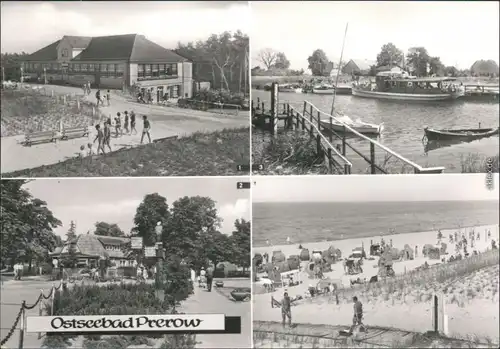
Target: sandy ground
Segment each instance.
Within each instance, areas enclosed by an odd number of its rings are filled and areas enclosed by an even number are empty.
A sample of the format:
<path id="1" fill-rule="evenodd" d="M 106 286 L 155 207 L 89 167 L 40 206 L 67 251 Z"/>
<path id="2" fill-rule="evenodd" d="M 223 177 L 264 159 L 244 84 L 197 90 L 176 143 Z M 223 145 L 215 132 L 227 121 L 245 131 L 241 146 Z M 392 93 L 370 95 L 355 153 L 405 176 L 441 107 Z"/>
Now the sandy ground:
<path id="1" fill-rule="evenodd" d="M 423 332 L 431 329 L 432 323 L 430 302 L 410 302 L 406 304 L 400 304 L 391 300 L 387 301 L 374 300 L 374 303 L 364 304 L 365 323 L 374 326 L 387 326 L 412 331 Z M 482 299 L 478 297 L 468 301 L 462 308 L 455 304 L 447 304 L 446 308 L 449 318 L 449 334 L 474 334 L 484 337 L 488 336 L 498 341 L 499 335 L 498 323 L 499 319 L 498 299 Z M 352 304 L 344 304 L 336 305 L 334 300 L 324 296 L 322 300 L 301 304 L 292 308 L 293 320 L 298 323 L 306 323 L 336 325 L 350 325 L 352 318 Z M 419 245 L 419 256 L 413 260 L 394 262 L 394 270 L 398 275 L 422 265 L 426 260 L 430 264 L 440 262 L 428 260 L 421 255 L 421 248 L 426 244 L 437 244 L 437 232 L 429 232 L 393 235 L 383 236 L 387 244 L 392 238 L 393 246 L 401 250 L 406 243 L 412 246 Z M 253 310 L 253 319 L 258 320 L 270 320 L 279 321 L 281 315 L 279 309 L 271 307 L 271 296 L 281 301 L 283 290 L 279 289 L 272 293 L 257 294 L 262 292 L 259 285 L 254 285 Z M 349 255 L 351 250 L 363 244 L 369 255 L 370 240 L 380 242 L 380 236 L 371 238 L 352 239 L 329 242 L 306 243 L 302 246 L 311 250 L 325 250 L 331 245 L 341 250 L 343 258 Z M 368 279 L 377 274 L 377 259 L 373 261 L 365 260 L 362 274 L 345 276 L 342 263 L 332 264 L 332 271 L 324 275 L 333 279 L 341 279 L 345 286 L 350 286 L 350 280 L 359 277 Z M 476 249 L 481 252 L 491 247 L 491 241 L 486 239 L 485 231 L 490 230 L 493 239 L 498 242 L 499 234 L 498 225 L 491 225 L 472 228 L 466 228 L 461 230 L 468 238 L 468 232 L 473 229 L 476 233 L 480 231 L 481 239 L 476 244 Z M 254 248 L 254 253 L 267 253 L 272 257 L 272 251 L 280 250 L 287 256 L 301 254 L 297 244 L 263 247 Z M 300 280 L 304 282 L 298 286 L 291 287 L 287 290 L 292 297 L 305 294 L 309 285 L 315 285 L 318 280 L 311 280 L 305 272 L 300 272 Z M 454 233 L 457 229 L 441 230 L 444 236 L 443 241 L 448 244 L 449 255 L 454 254 L 454 247 L 449 242 L 448 235 Z"/>
<path id="2" fill-rule="evenodd" d="M 216 292 L 211 292 L 195 287 L 195 293 L 182 303 L 179 311 L 189 313 L 223 313 L 228 316 L 240 316 L 242 320 L 242 334 L 221 335 L 211 334 L 197 335 L 196 338 L 199 343 L 196 348 L 251 348 L 251 302 L 233 302 Z M 30 307 L 43 289 L 45 295 L 49 294 L 52 282 L 25 279 L 21 281 L 15 281 L 10 278 L 2 283 L 0 296 L 1 296 L 0 311 L 1 326 L 0 339 L 5 338 L 15 320 L 22 301 L 25 300 Z M 40 348 L 44 339 L 38 339 L 37 333 L 25 333 L 24 340 L 24 348 Z M 250 280 L 230 279 L 223 279 L 225 287 L 250 287 Z M 5 346 L 7 348 L 17 348 L 19 341 L 19 325 Z M 27 316 L 39 316 L 39 311 L 38 307 L 27 312 Z M 77 343 L 82 341 L 74 341 Z"/>
<path id="3" fill-rule="evenodd" d="M 117 112 L 121 112 L 134 110 L 137 116 L 137 127 L 138 135 L 124 136 L 114 139 L 114 131 L 111 142 L 112 150 L 139 145 L 142 129 L 142 122 L 141 115 L 148 115 L 151 121 L 151 135 L 153 140 L 177 135 L 179 137 L 187 136 L 193 133 L 203 131 L 207 132 L 219 130 L 226 128 L 249 127 L 249 112 L 241 112 L 237 115 L 221 115 L 213 113 L 155 105 L 138 104 L 119 94 L 112 93 L 111 106 L 102 107 L 101 111 L 105 114 L 114 118 Z M 1 137 L 1 172 L 4 173 L 56 163 L 76 156 L 81 145 L 94 142 L 94 128 L 91 133 L 87 138 L 81 138 L 54 143 L 33 145 L 32 147 L 24 147 L 20 143 L 24 141 L 24 136 Z M 54 93 L 75 93 L 79 95 L 84 95 L 80 88 L 61 86 L 48 86 L 47 89 L 54 90 Z M 95 89 L 88 97 L 88 99 L 95 103 Z"/>

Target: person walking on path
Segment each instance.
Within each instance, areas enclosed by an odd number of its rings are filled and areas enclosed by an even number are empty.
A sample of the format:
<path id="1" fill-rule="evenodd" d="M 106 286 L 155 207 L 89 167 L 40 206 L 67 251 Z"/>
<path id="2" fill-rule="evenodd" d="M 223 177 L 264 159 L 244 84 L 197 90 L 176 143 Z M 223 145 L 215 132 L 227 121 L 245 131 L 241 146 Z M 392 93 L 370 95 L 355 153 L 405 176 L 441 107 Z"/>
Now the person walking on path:
<path id="1" fill-rule="evenodd" d="M 91 93 L 91 84 L 89 80 L 87 83 L 86 89 L 87 87 L 87 94 L 90 95 Z"/>
<path id="2" fill-rule="evenodd" d="M 121 115 L 119 111 L 115 119 L 115 137 L 118 138 L 118 137 L 123 135 L 123 131 L 121 127 Z"/>
<path id="3" fill-rule="evenodd" d="M 99 106 L 100 102 L 102 106 L 101 94 L 100 90 L 98 90 L 95 95 L 96 99 L 97 106 Z"/>
<path id="4" fill-rule="evenodd" d="M 130 116 L 130 134 L 132 134 L 136 135 L 138 133 L 136 129 L 136 116 L 134 111 L 132 109 Z"/>
<path id="5" fill-rule="evenodd" d="M 200 273 L 201 281 L 201 285 L 202 287 L 206 287 L 206 272 L 204 267 L 202 267 Z"/>
<path id="6" fill-rule="evenodd" d="M 288 324 L 291 328 L 292 323 L 291 304 L 291 300 L 287 292 L 284 292 L 284 296 L 281 302 L 282 320 L 283 327 L 285 327 L 286 323 L 286 319 L 288 319 Z"/>
<path id="7" fill-rule="evenodd" d="M 107 106 L 110 106 L 110 90 L 107 90 L 106 97 L 107 102 Z"/>
<path id="8" fill-rule="evenodd" d="M 144 136 L 147 135 L 148 137 L 149 143 L 151 143 L 151 138 L 150 133 L 151 125 L 149 120 L 148 120 L 146 115 L 143 115 L 143 129 L 140 143 L 143 144 Z"/>
<path id="9" fill-rule="evenodd" d="M 214 273 L 214 269 L 211 265 L 207 268 L 206 272 L 207 282 L 207 286 L 208 292 L 211 292 L 212 288 L 213 278 Z"/>
<path id="10" fill-rule="evenodd" d="M 108 119 L 104 126 L 104 138 L 103 148 L 104 150 L 104 146 L 108 146 L 109 152 L 113 151 L 111 149 L 110 143 L 111 135 L 111 121 L 112 120 Z"/>
<path id="11" fill-rule="evenodd" d="M 127 134 L 130 134 L 129 125 L 129 118 L 128 111 L 124 111 L 124 129 Z"/>
<path id="12" fill-rule="evenodd" d="M 97 155 L 99 155 L 99 151 L 101 150 L 103 155 L 104 153 L 105 155 L 104 147 L 105 141 L 105 137 L 103 132 L 99 124 L 98 123 L 95 127 L 97 132 L 96 136 L 93 143 L 96 143 L 94 142 L 98 141 Z"/>

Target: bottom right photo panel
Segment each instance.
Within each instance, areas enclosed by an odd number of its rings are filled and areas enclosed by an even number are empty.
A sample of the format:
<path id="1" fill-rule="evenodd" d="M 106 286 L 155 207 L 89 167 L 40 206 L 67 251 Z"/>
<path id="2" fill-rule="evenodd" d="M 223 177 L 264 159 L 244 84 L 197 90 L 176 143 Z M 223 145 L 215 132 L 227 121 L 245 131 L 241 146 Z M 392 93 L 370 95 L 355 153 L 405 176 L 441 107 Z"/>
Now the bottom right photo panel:
<path id="1" fill-rule="evenodd" d="M 255 348 L 437 348 L 442 347 L 499 348 L 499 174 L 439 175 L 323 176 L 256 177 L 252 187 L 253 245 L 252 253 L 253 283 L 253 335 Z"/>

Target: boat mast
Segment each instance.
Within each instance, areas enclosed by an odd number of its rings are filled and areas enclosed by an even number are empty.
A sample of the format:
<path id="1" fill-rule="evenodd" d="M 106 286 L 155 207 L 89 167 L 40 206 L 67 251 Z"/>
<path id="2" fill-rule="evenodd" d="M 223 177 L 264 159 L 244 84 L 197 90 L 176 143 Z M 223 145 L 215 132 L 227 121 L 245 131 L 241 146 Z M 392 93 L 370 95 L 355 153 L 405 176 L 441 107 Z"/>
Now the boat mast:
<path id="1" fill-rule="evenodd" d="M 338 85 L 339 75 L 341 67 L 343 54 L 346 36 L 348 28 L 348 23 L 346 23 L 345 31 L 343 40 L 342 49 L 340 57 L 339 66 L 338 66 L 336 79 L 334 91 L 333 96 L 331 111 L 330 115 L 334 116 L 333 115 L 334 111 L 334 106 L 336 94 L 337 87 Z"/>

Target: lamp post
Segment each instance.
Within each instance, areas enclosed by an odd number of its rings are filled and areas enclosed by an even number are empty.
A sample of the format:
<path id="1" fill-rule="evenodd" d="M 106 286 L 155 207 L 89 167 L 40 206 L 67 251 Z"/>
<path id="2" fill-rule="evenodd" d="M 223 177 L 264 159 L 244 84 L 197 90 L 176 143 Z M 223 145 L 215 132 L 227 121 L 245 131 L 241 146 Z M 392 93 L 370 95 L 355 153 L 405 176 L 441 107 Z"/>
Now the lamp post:
<path id="1" fill-rule="evenodd" d="M 156 259 L 157 257 L 155 279 L 156 297 L 163 302 L 164 297 L 163 272 L 164 274 L 163 267 L 163 261 L 165 257 L 165 252 L 163 248 L 162 238 L 162 234 L 163 226 L 160 220 L 155 227 L 156 239 Z"/>

